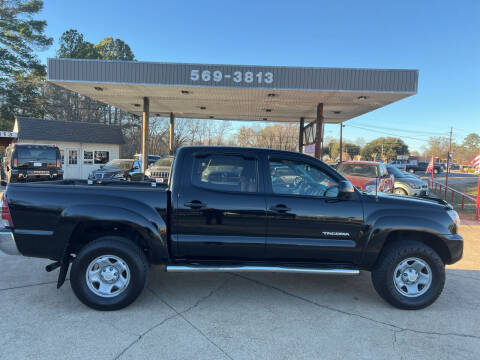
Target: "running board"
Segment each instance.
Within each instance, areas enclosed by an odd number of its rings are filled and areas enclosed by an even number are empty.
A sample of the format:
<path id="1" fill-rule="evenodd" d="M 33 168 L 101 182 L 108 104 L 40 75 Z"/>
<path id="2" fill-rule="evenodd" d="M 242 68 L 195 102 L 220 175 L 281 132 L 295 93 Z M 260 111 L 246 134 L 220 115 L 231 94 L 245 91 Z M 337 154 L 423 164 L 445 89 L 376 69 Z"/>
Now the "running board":
<path id="1" fill-rule="evenodd" d="M 359 269 L 327 268 L 307 268 L 303 267 L 267 266 L 217 266 L 195 265 L 166 265 L 166 272 L 266 272 L 289 273 L 318 274 L 345 275 L 359 275 Z"/>

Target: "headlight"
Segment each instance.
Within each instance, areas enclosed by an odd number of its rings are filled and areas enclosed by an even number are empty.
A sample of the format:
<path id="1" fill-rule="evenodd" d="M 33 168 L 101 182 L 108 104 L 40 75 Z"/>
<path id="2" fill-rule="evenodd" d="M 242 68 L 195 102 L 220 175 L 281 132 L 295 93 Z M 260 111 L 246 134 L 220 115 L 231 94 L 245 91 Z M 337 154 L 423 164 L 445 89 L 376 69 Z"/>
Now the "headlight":
<path id="1" fill-rule="evenodd" d="M 450 216 L 454 223 L 458 226 L 460 225 L 460 219 L 458 213 L 454 210 L 447 210 L 447 214 Z"/>
<path id="2" fill-rule="evenodd" d="M 113 175 L 112 178 L 119 179 L 117 178 L 122 178 L 123 176 L 123 174 L 121 173 L 117 173 Z"/>
<path id="3" fill-rule="evenodd" d="M 374 185 L 368 185 L 365 187 L 365 191 L 368 192 L 375 192 L 376 188 L 376 186 Z"/>
<path id="4" fill-rule="evenodd" d="M 408 182 L 408 181 L 405 183 L 414 189 L 420 189 L 421 187 L 421 185 L 414 182 Z"/>
<path id="5" fill-rule="evenodd" d="M 145 171 L 145 175 L 149 177 L 150 177 L 151 173 L 151 171 L 152 170 L 148 169 Z"/>

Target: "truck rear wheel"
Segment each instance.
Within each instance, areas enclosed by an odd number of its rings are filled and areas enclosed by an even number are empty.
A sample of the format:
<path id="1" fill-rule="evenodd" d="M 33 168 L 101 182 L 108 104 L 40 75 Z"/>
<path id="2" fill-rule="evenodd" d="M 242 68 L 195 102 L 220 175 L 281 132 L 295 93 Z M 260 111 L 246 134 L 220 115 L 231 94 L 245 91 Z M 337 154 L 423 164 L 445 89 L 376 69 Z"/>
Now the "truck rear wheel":
<path id="1" fill-rule="evenodd" d="M 148 262 L 142 250 L 134 243 L 128 239 L 118 236 L 103 236 L 86 245 L 80 251 L 73 261 L 70 276 L 71 287 L 78 299 L 91 308 L 98 310 L 118 310 L 131 304 L 141 293 L 145 285 L 148 266 Z"/>
<path id="2" fill-rule="evenodd" d="M 378 261 L 372 272 L 372 282 L 378 294 L 391 304 L 399 308 L 413 310 L 425 308 L 434 302 L 440 295 L 443 289 L 445 281 L 445 266 L 439 255 L 431 248 L 420 242 L 414 241 L 400 241 L 387 245 L 382 252 Z"/>

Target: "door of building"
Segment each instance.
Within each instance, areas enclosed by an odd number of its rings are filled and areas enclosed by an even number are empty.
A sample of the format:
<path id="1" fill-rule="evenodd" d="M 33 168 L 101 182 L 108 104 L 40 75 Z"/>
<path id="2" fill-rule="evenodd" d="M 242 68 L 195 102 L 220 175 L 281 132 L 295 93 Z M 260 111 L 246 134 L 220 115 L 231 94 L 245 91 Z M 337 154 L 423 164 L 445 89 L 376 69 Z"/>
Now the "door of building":
<path id="1" fill-rule="evenodd" d="M 79 179 L 82 177 L 81 166 L 80 148 L 68 148 L 64 150 L 64 178 L 69 179 L 75 179 L 73 178 Z"/>

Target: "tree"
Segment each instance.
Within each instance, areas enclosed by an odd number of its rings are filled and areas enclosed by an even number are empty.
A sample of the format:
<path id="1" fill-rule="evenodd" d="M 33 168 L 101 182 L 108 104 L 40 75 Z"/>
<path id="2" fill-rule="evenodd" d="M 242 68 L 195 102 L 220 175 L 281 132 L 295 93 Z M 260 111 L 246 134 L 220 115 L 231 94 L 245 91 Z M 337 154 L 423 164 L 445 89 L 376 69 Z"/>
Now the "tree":
<path id="1" fill-rule="evenodd" d="M 446 158 L 449 150 L 449 139 L 445 137 L 437 136 L 439 137 L 431 137 L 428 141 L 428 145 L 425 149 L 424 154 L 427 158 L 435 157 L 442 158 Z"/>
<path id="2" fill-rule="evenodd" d="M 62 34 L 60 38 L 59 43 L 60 47 L 57 51 L 57 56 L 60 58 L 66 58 L 89 59 L 100 59 L 100 55 L 97 50 L 93 44 L 89 42 L 84 40 L 84 36 L 75 29 L 69 29 Z"/>
<path id="3" fill-rule="evenodd" d="M 366 144 L 364 148 L 361 151 L 362 157 L 368 160 L 375 160 L 376 158 L 380 158 L 389 161 L 395 160 L 397 157 L 397 155 L 403 155 L 408 154 L 409 150 L 407 145 L 402 140 L 398 138 L 388 137 L 382 137 L 374 140 Z"/>
<path id="4" fill-rule="evenodd" d="M 475 133 L 470 133 L 470 134 L 466 136 L 463 142 L 463 146 L 468 150 L 476 151 L 480 150 L 480 135 L 479 135 Z"/>
<path id="5" fill-rule="evenodd" d="M 101 59 L 108 60 L 120 60 L 131 61 L 135 60 L 134 54 L 128 44 L 120 39 L 114 39 L 111 37 L 107 37 L 94 46 L 95 51 L 96 51 Z"/>
<path id="6" fill-rule="evenodd" d="M 2 46 L 0 50 L 0 100 L 1 128 L 11 127 L 16 113 L 20 113 L 33 116 L 31 104 L 39 100 L 37 90 L 37 82 L 45 73 L 45 67 L 40 62 L 34 50 L 44 50 L 52 44 L 52 38 L 47 37 L 44 33 L 47 23 L 43 20 L 38 20 L 34 18 L 43 8 L 43 1 L 37 0 L 0 0 L 0 42 Z"/>

